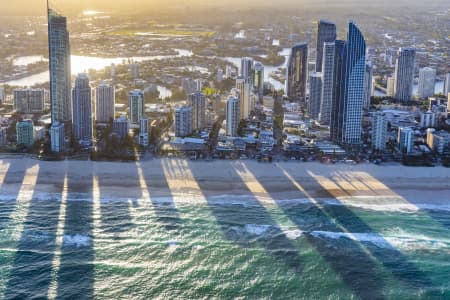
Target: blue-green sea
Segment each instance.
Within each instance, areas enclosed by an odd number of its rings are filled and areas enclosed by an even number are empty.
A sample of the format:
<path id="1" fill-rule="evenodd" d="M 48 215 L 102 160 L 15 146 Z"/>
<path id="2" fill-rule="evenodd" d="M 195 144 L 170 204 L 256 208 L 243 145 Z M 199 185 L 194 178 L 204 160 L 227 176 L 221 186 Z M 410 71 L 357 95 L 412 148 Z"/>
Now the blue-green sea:
<path id="1" fill-rule="evenodd" d="M 357 167 L 337 169 L 321 165 L 267 164 L 229 162 L 203 163 L 188 163 L 182 160 L 154 160 L 140 164 L 118 164 L 85 162 L 39 163 L 29 160 L 9 160 L 0 165 L 0 299 L 345 299 L 450 299 L 450 194 L 444 169 L 429 169 L 429 176 L 440 176 L 437 186 L 432 179 L 389 180 L 389 168 Z M 346 198 L 339 197 L 337 184 L 348 191 Z M 392 169 L 407 176 L 417 169 Z M 312 172 L 328 177 L 312 177 Z"/>
<path id="2" fill-rule="evenodd" d="M 417 212 L 382 212 L 347 207 L 343 205 L 319 205 L 301 202 L 269 207 L 260 205 L 253 197 L 233 202 L 230 196 L 217 197 L 209 204 L 183 204 L 175 207 L 171 200 L 149 203 L 135 199 L 124 200 L 104 199 L 97 206 L 82 194 L 74 194 L 65 204 L 63 225 L 59 222 L 62 202 L 57 199 L 32 199 L 23 223 L 19 225 L 13 217 L 17 201 L 3 199 L 0 203 L 0 295 L 5 299 L 38 299 L 47 297 L 61 299 L 352 299 L 450 299 L 450 212 L 446 210 L 425 210 Z"/>

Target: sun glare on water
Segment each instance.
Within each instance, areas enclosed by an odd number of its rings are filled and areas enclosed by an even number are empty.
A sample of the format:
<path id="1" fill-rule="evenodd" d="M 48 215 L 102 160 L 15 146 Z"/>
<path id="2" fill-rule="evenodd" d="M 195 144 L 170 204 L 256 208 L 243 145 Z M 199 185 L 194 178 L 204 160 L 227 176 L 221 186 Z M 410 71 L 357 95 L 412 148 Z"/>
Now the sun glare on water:
<path id="1" fill-rule="evenodd" d="M 99 11 L 89 10 L 85 10 L 87 11 L 83 11 L 83 15 L 88 16 L 96 15 L 101 14 L 103 13 Z"/>

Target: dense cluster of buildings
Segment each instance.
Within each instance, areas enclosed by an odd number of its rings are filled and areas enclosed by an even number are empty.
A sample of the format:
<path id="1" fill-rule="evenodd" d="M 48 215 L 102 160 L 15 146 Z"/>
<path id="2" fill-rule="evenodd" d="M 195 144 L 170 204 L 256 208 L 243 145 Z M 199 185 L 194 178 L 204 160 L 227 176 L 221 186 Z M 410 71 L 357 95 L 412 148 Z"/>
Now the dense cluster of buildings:
<path id="1" fill-rule="evenodd" d="M 449 96 L 446 107 L 444 98 L 433 99 L 437 74 L 434 68 L 424 67 L 419 70 L 418 93 L 420 99 L 430 99 L 430 105 L 427 111 L 378 106 L 376 111 L 371 104 L 374 87 L 374 69 L 363 33 L 353 22 L 349 22 L 346 40 L 337 39 L 337 29 L 334 23 L 322 20 L 318 24 L 315 52 L 308 46 L 311 41 L 301 42 L 296 38 L 287 60 L 282 126 L 283 135 L 276 138 L 274 132 L 279 115 L 275 115 L 274 102 L 280 100 L 278 96 L 265 97 L 264 66 L 250 57 L 242 58 L 237 73 L 228 64 L 224 71 L 219 68 L 216 75 L 216 82 L 221 82 L 226 78 L 235 79 L 234 87 L 224 95 L 207 95 L 203 86 L 211 86 L 202 79 L 183 78 L 180 87 L 187 97 L 186 101 L 169 108 L 168 112 L 173 113 L 173 124 L 169 124 L 175 144 L 193 143 L 193 149 L 204 149 L 209 136 L 218 135 L 214 149 L 219 152 L 242 151 L 249 148 L 264 152 L 271 152 L 279 139 L 284 139 L 283 148 L 286 152 L 309 151 L 313 145 L 324 153 L 341 153 L 360 151 L 369 143 L 373 152 L 382 153 L 388 151 L 388 143 L 395 144 L 398 153 L 408 154 L 425 150 L 420 146 L 427 145 L 430 150 L 442 154 L 449 150 L 449 135 L 440 130 L 450 111 L 450 74 L 446 75 L 443 94 Z M 146 112 L 145 89 L 134 89 L 128 92 L 128 109 L 118 114 L 116 109 L 114 85 L 105 81 L 92 87 L 87 74 L 78 74 L 73 84 L 71 80 L 70 45 L 66 19 L 49 7 L 48 12 L 50 90 L 38 89 L 15 89 L 13 95 L 14 111 L 20 114 L 41 114 L 48 110 L 52 113 L 49 133 L 52 152 L 64 152 L 71 141 L 88 149 L 95 144 L 93 133 L 95 128 L 111 126 L 111 135 L 120 140 L 127 138 L 132 130 L 136 133 L 136 141 L 142 146 L 149 147 L 152 123 Z M 398 100 L 407 107 L 412 102 L 416 65 L 416 48 L 400 48 L 397 54 L 394 74 L 387 78 L 387 95 Z M 34 125 L 32 120 L 26 119 L 16 124 L 17 144 L 30 148 L 35 141 L 45 138 L 45 129 Z M 139 63 L 129 63 L 129 74 L 136 86 L 140 76 Z M 0 87 L 0 101 L 4 101 L 6 92 Z M 6 139 L 3 128 L 0 132 L 0 143 Z M 115 68 L 111 68 L 111 77 L 115 77 Z"/>

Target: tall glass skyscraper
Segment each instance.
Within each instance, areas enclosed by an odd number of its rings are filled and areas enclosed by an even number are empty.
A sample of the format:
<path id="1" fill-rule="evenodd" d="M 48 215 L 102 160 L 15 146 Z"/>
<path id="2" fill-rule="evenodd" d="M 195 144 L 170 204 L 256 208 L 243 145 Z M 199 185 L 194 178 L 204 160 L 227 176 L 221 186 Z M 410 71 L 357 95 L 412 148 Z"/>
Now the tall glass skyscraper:
<path id="1" fill-rule="evenodd" d="M 330 133 L 331 139 L 335 142 L 340 143 L 342 139 L 343 106 L 344 102 L 343 100 L 344 94 L 343 95 L 344 88 L 343 79 L 345 67 L 344 66 L 345 56 L 346 42 L 341 40 L 336 40 L 335 43 L 334 68 L 334 80 L 332 104 L 330 126 Z"/>
<path id="2" fill-rule="evenodd" d="M 334 42 L 336 39 L 337 34 L 336 33 L 336 25 L 333 23 L 323 20 L 318 21 L 317 38 L 316 53 L 317 51 L 316 60 L 316 72 L 322 72 L 323 54 L 324 43 L 328 42 L 326 43 Z"/>
<path id="3" fill-rule="evenodd" d="M 325 125 L 329 126 L 331 121 L 332 106 L 334 91 L 335 64 L 335 42 L 325 42 L 323 48 L 322 78 L 321 104 L 320 102 L 320 120 L 321 125 Z"/>
<path id="4" fill-rule="evenodd" d="M 333 111 L 337 110 L 332 116 L 338 119 L 332 120 L 332 138 L 337 142 L 346 146 L 359 146 L 361 143 L 362 121 L 362 117 L 364 98 L 364 85 L 366 62 L 365 58 L 366 44 L 363 35 L 354 23 L 350 21 L 348 31 L 347 40 L 343 48 L 343 52 L 338 53 L 334 61 L 338 61 L 337 72 L 341 74 L 336 82 L 338 93 L 335 100 Z M 341 44 L 336 42 L 336 49 L 340 52 Z M 342 64 L 339 63 L 342 58 Z"/>
<path id="5" fill-rule="evenodd" d="M 308 68 L 308 45 L 305 43 L 299 43 L 292 48 L 290 56 L 288 60 L 287 70 L 286 91 L 287 96 L 292 100 L 301 103 L 305 103 L 306 97 L 306 88 Z"/>
<path id="6" fill-rule="evenodd" d="M 83 141 L 90 142 L 92 139 L 93 130 L 92 132 L 92 109 L 91 88 L 89 84 L 89 77 L 85 74 L 79 74 L 75 81 L 75 85 L 72 92 L 73 108 L 73 135 L 77 141 Z"/>
<path id="7" fill-rule="evenodd" d="M 59 14 L 48 5 L 48 33 L 49 55 L 50 87 L 50 99 L 51 107 L 52 123 L 57 121 L 63 123 L 70 123 L 72 119 L 71 102 L 71 77 L 70 54 L 70 50 L 69 33 L 67 29 L 67 18 Z"/>
<path id="8" fill-rule="evenodd" d="M 395 69 L 395 98 L 401 101 L 406 102 L 412 100 L 413 92 L 414 71 L 415 67 L 415 58 L 416 52 L 414 48 L 402 48 L 397 59 Z"/>

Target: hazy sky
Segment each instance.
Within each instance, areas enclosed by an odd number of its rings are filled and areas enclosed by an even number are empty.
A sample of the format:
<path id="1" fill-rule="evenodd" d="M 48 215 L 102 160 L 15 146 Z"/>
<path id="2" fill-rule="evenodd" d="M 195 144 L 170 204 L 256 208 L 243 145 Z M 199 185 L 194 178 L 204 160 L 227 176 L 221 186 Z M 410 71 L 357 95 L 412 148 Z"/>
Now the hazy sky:
<path id="1" fill-rule="evenodd" d="M 193 9 L 196 6 L 219 6 L 236 8 L 244 5 L 247 7 L 270 6 L 278 7 L 294 5 L 300 7 L 303 5 L 316 7 L 321 6 L 350 6 L 355 5 L 359 7 L 367 6 L 374 7 L 380 7 L 404 6 L 410 8 L 416 6 L 437 6 L 450 7 L 450 0 L 248 0 L 244 1 L 240 0 L 52 0 L 61 10 L 76 11 L 80 11 L 88 9 L 98 9 L 110 11 L 119 10 L 123 11 L 141 9 L 158 9 L 182 7 L 188 6 Z M 44 15 L 46 0 L 0 0 L 0 15 L 23 14 Z"/>

